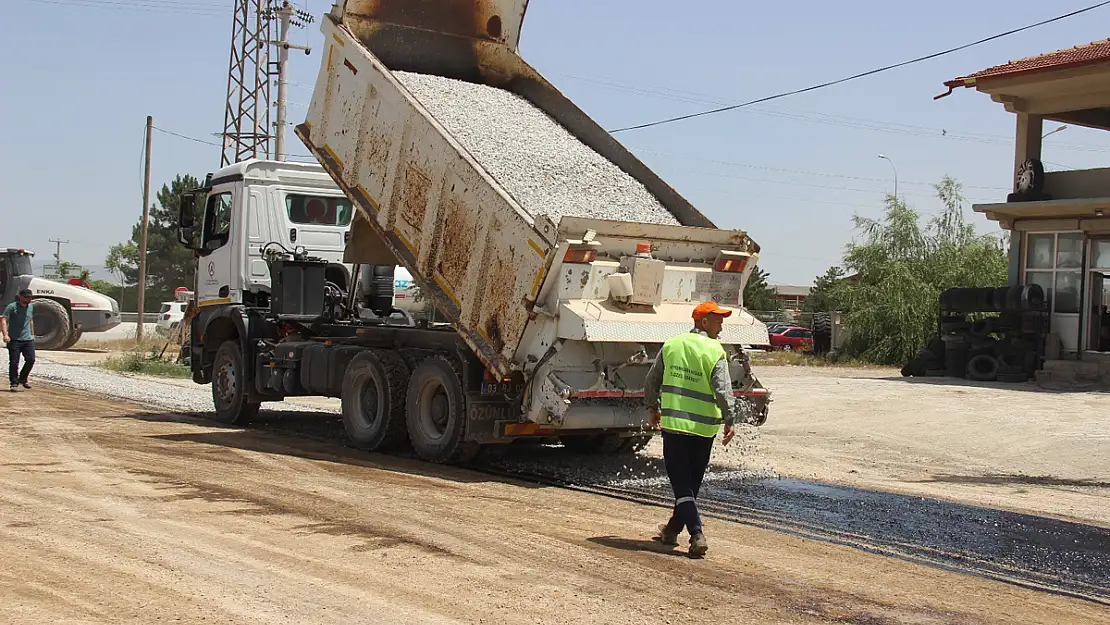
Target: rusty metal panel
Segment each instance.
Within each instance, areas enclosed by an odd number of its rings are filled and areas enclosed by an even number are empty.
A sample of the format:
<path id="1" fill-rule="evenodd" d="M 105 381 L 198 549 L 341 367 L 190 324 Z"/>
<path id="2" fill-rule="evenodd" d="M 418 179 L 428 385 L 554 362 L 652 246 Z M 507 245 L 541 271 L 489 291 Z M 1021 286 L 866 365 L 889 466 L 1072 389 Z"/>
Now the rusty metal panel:
<path id="1" fill-rule="evenodd" d="M 549 220 L 537 220 L 520 208 L 394 78 L 386 68 L 342 26 L 326 18 L 323 25 L 326 49 L 308 117 L 297 133 L 393 253 L 415 278 L 437 308 L 456 325 L 461 335 L 490 368 L 506 376 L 518 366 L 512 362 L 555 243 L 555 227 Z M 351 245 L 359 245 L 359 230 L 354 230 Z"/>

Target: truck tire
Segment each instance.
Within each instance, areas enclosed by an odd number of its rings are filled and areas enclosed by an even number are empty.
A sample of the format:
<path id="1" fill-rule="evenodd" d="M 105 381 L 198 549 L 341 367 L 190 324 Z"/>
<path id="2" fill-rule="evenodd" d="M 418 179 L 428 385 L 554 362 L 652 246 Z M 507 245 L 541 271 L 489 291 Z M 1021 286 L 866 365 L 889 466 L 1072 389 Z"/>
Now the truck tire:
<path id="1" fill-rule="evenodd" d="M 399 448 L 407 441 L 406 420 L 406 395 L 409 378 L 409 370 L 399 355 L 383 350 L 370 350 L 357 354 L 349 364 L 343 379 L 341 396 L 343 424 L 348 438 L 356 447 L 371 451 L 387 451 Z"/>
<path id="2" fill-rule="evenodd" d="M 82 336 L 82 332 L 79 330 L 73 329 L 70 333 L 66 340 L 59 349 L 62 350 L 67 350 L 74 346 L 78 342 Z"/>
<path id="3" fill-rule="evenodd" d="M 55 350 L 62 349 L 71 332 L 69 313 L 61 304 L 53 300 L 45 299 L 36 299 L 32 301 L 33 307 L 33 323 L 36 334 L 34 338 L 36 348 L 44 350 Z"/>
<path id="4" fill-rule="evenodd" d="M 993 381 L 997 378 L 999 365 L 998 360 L 992 356 L 985 354 L 981 354 L 975 356 L 968 361 L 967 368 L 967 378 L 976 381 Z"/>
<path id="5" fill-rule="evenodd" d="M 244 425 L 257 415 L 261 404 L 248 401 L 248 390 L 244 382 L 244 370 L 242 354 L 237 340 L 222 342 L 216 353 L 213 366 L 211 386 L 215 411 L 214 420 L 226 425 Z"/>
<path id="6" fill-rule="evenodd" d="M 481 449 L 479 445 L 465 441 L 466 410 L 461 377 L 455 366 L 445 357 L 437 355 L 425 359 L 417 365 L 410 378 L 406 398 L 406 422 L 409 438 L 417 455 L 428 462 L 439 463 L 465 463 L 473 459 Z"/>

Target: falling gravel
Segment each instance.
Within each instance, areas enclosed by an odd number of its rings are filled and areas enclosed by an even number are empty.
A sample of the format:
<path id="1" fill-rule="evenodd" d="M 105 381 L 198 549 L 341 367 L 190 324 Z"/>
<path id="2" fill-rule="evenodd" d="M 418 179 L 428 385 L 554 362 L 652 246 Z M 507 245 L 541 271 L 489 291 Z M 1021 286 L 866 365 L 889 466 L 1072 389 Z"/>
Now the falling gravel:
<path id="1" fill-rule="evenodd" d="M 661 224 L 679 225 L 677 219 L 640 183 L 573 136 L 563 127 L 526 100 L 508 91 L 488 86 L 436 76 L 395 71 L 398 79 L 524 209 L 535 215 L 546 215 L 556 223 L 564 216 L 570 216 Z"/>

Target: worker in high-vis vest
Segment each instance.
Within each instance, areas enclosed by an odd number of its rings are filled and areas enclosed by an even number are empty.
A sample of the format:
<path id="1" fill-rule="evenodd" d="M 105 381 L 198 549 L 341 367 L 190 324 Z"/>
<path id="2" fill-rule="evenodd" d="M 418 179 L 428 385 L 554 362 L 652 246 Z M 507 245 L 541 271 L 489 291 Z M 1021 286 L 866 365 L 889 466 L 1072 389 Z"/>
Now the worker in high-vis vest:
<path id="1" fill-rule="evenodd" d="M 736 413 L 726 352 L 717 338 L 725 320 L 733 312 L 712 302 L 704 302 L 693 310 L 694 330 L 667 340 L 649 371 L 645 386 L 645 401 L 650 412 L 652 428 L 662 430 L 664 463 L 675 495 L 675 505 L 669 522 L 659 527 L 658 541 L 670 546 L 677 546 L 679 536 L 684 528 L 690 533 L 689 556 L 696 558 L 704 557 L 708 549 L 696 501 L 710 459 L 713 441 L 723 426 L 722 444 L 727 445 L 734 436 L 733 424 Z"/>

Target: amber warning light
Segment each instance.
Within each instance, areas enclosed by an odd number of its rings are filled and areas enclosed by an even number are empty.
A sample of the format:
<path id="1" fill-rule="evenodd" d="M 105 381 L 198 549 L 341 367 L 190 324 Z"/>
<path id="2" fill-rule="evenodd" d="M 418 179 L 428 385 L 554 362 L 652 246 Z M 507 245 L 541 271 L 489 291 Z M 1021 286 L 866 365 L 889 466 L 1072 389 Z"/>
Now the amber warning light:
<path id="1" fill-rule="evenodd" d="M 737 252 L 723 251 L 719 253 L 714 265 L 714 271 L 718 272 L 733 273 L 743 273 L 750 258 L 749 254 Z"/>
<path id="2" fill-rule="evenodd" d="M 593 262 L 596 257 L 596 250 L 592 249 L 568 249 L 564 257 L 563 262 L 568 263 L 583 264 Z"/>

